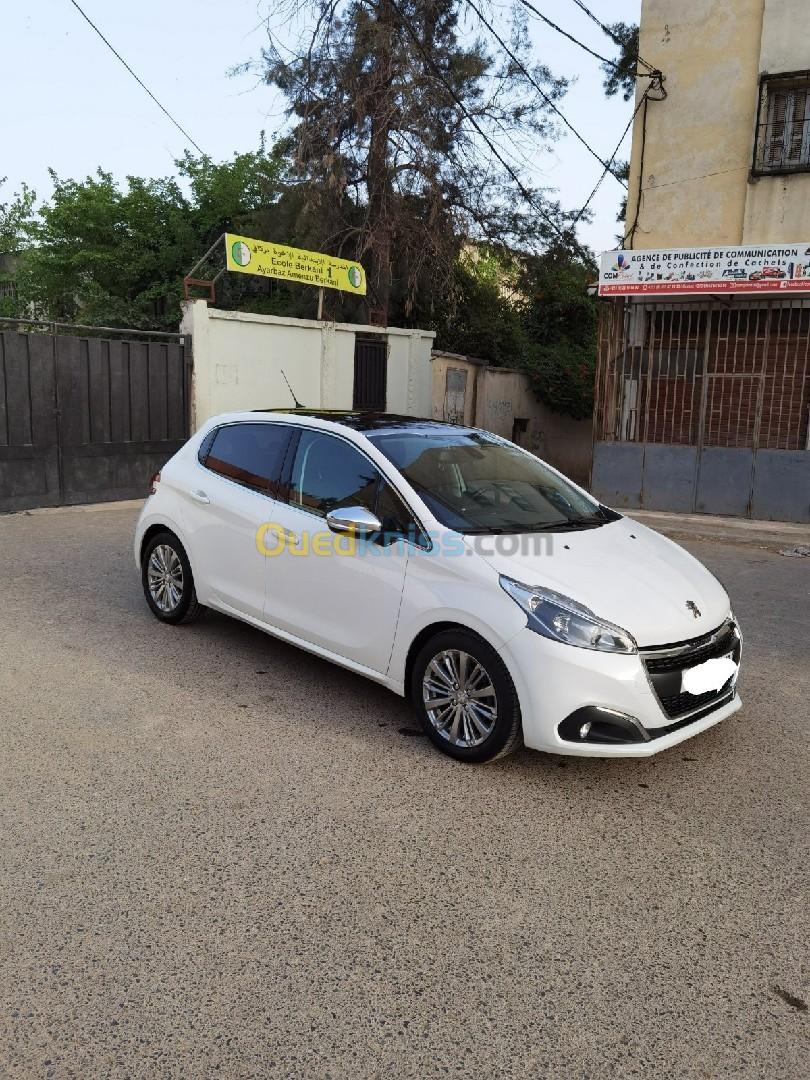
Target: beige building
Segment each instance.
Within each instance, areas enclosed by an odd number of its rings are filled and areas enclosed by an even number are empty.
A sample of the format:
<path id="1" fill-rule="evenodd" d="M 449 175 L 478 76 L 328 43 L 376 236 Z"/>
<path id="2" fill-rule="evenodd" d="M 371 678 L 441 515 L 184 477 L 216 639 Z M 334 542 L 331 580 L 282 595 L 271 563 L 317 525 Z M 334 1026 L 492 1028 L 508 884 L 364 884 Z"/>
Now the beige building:
<path id="1" fill-rule="evenodd" d="M 626 227 L 632 228 L 638 206 L 638 223 L 626 246 L 645 249 L 671 246 L 757 244 L 810 240 L 810 1 L 798 0 L 642 0 L 639 55 L 664 73 L 665 100 L 650 100 L 635 118 Z M 638 105 L 649 81 L 640 78 L 635 99 Z"/>
<path id="2" fill-rule="evenodd" d="M 637 86 L 624 250 L 602 254 L 600 277 L 601 312 L 595 402 L 592 490 L 606 502 L 620 506 L 810 522 L 810 0 L 642 0 Z"/>

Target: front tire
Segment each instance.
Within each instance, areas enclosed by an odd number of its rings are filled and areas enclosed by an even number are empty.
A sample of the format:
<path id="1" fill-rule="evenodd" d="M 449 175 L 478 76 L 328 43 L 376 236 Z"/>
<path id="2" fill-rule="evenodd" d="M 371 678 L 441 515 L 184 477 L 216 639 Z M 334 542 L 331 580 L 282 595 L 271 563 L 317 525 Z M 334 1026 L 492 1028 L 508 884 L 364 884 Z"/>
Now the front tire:
<path id="1" fill-rule="evenodd" d="M 522 742 L 521 716 L 516 692 L 507 668 L 495 650 L 484 640 L 470 631 L 460 629 L 440 632 L 423 645 L 414 662 L 410 687 L 412 700 L 426 734 L 441 751 L 459 760 L 472 763 L 489 762 L 512 753 Z"/>
<path id="2" fill-rule="evenodd" d="M 145 547 L 142 560 L 142 582 L 145 598 L 152 612 L 160 621 L 174 625 L 193 620 L 199 613 L 201 609 L 197 599 L 191 567 L 186 552 L 176 536 L 167 530 L 154 535 Z"/>

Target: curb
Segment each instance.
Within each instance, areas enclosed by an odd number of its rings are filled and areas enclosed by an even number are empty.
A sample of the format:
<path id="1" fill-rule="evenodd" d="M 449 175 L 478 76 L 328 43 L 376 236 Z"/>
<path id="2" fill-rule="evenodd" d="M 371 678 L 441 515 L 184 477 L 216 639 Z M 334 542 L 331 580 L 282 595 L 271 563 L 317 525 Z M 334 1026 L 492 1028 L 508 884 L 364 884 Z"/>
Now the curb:
<path id="1" fill-rule="evenodd" d="M 142 499 L 126 500 L 78 505 L 35 508 L 8 512 L 0 515 L 0 519 L 24 516 L 31 516 L 52 515 L 64 513 L 91 513 L 112 510 L 121 510 L 140 509 L 145 501 L 145 497 Z"/>
<path id="2" fill-rule="evenodd" d="M 732 518 L 704 515 L 691 515 L 639 510 L 622 511 L 629 517 L 675 540 L 714 542 L 753 547 L 778 552 L 786 548 L 810 546 L 810 526 L 796 523 Z"/>

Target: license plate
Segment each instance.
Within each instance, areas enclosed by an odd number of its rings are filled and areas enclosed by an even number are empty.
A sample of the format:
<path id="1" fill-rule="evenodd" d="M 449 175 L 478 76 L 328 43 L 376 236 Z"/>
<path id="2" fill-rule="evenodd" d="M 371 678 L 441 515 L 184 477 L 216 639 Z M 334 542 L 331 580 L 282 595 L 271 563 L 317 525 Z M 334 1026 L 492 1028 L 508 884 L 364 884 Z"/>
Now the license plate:
<path id="1" fill-rule="evenodd" d="M 695 696 L 718 690 L 722 687 L 731 679 L 736 677 L 738 666 L 731 656 L 710 659 L 700 664 L 682 671 L 681 684 L 682 691 L 687 692 Z"/>

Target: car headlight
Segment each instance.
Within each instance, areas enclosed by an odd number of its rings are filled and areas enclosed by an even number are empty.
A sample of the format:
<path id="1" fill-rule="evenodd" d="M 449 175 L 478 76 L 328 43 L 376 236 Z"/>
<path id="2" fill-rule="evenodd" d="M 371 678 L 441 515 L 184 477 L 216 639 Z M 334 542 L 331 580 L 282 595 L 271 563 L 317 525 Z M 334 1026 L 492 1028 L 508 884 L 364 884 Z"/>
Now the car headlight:
<path id="1" fill-rule="evenodd" d="M 563 595 L 542 587 L 532 587 L 502 575 L 499 580 L 501 586 L 528 615 L 528 628 L 548 638 L 581 648 L 604 652 L 630 654 L 637 652 L 638 648 L 634 638 L 625 630 L 596 616 L 590 609 Z"/>

